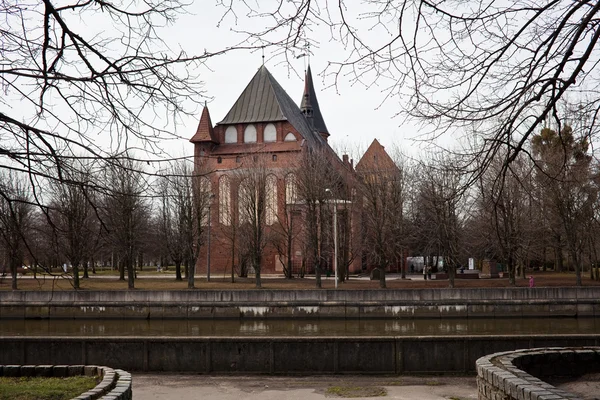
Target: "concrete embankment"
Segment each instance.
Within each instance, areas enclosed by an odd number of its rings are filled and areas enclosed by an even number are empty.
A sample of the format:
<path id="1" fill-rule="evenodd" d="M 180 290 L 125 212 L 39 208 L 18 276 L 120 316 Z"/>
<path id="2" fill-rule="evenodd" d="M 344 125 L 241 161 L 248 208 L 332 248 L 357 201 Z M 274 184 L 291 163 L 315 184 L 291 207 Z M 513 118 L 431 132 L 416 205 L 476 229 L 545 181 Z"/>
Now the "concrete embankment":
<path id="1" fill-rule="evenodd" d="M 0 318 L 141 318 L 145 319 L 180 318 L 336 318 L 356 319 L 379 318 L 447 318 L 564 317 L 568 316 L 585 317 L 600 316 L 600 287 L 550 287 L 549 288 L 447 289 L 359 290 L 211 290 L 165 291 L 0 291 Z"/>
<path id="2" fill-rule="evenodd" d="M 600 345 L 600 334 L 586 335 L 543 335 L 436 337 L 432 336 L 408 337 L 173 337 L 0 337 L 0 364 L 99 364 L 132 371 L 172 371 L 225 374 L 297 374 L 301 375 L 324 374 L 366 374 L 471 373 L 475 370 L 476 360 L 490 353 L 542 347 L 565 347 L 596 346 Z"/>

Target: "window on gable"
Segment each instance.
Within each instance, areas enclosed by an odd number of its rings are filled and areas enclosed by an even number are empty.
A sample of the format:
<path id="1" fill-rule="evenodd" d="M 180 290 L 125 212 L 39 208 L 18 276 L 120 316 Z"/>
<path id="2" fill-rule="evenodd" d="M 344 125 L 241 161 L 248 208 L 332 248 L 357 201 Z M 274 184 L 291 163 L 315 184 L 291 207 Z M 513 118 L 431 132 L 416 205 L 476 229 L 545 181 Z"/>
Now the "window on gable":
<path id="1" fill-rule="evenodd" d="M 292 132 L 288 132 L 284 139 L 285 143 L 286 142 L 296 141 L 297 140 L 295 136 Z"/>
<path id="2" fill-rule="evenodd" d="M 225 132 L 225 143 L 237 143 L 237 130 L 235 126 L 228 126 Z"/>
<path id="3" fill-rule="evenodd" d="M 276 128 L 274 124 L 267 124 L 265 127 L 263 136 L 264 138 L 264 142 L 276 142 Z"/>
<path id="4" fill-rule="evenodd" d="M 257 140 L 257 134 L 256 127 L 252 124 L 248 124 L 250 125 L 247 125 L 244 131 L 244 143 L 255 143 Z"/>

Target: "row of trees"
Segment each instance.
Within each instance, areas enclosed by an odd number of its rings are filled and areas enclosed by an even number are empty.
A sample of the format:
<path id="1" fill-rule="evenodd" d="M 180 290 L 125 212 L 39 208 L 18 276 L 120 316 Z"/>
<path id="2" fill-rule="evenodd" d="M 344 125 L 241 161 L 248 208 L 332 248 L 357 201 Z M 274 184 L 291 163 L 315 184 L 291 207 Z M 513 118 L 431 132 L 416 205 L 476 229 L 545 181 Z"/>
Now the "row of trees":
<path id="1" fill-rule="evenodd" d="M 262 260 L 265 248 L 270 245 L 276 249 L 286 277 L 292 278 L 293 248 L 302 247 L 302 265 L 314 268 L 319 288 L 322 273 L 331 267 L 334 252 L 333 214 L 336 207 L 339 248 L 336 265 L 341 283 L 348 275 L 350 264 L 360 258 L 362 265 L 379 269 L 381 286 L 385 288 L 385 271 L 395 269 L 404 274 L 407 268 L 406 255 L 422 255 L 433 264 L 434 257 L 442 257 L 452 287 L 456 270 L 467 263 L 468 257 L 494 259 L 505 264 L 511 283 L 515 284 L 518 271 L 524 278 L 526 268 L 554 268 L 562 272 L 566 264 L 576 272 L 576 283 L 580 285 L 585 265 L 594 279 L 600 278 L 592 267 L 597 267 L 600 181 L 598 164 L 588 153 L 588 141 L 576 138 L 571 127 L 563 126 L 561 132 L 546 128 L 532 138 L 529 158 L 524 153 L 505 169 L 503 156 L 499 154 L 488 170 L 473 184 L 458 166 L 460 162 L 446 157 L 417 162 L 399 157 L 386 163 L 374 163 L 353 173 L 330 153 L 317 151 L 306 152 L 299 164 L 282 173 L 293 177 L 293 183 L 286 179 L 284 195 L 273 193 L 270 171 L 261 155 L 251 157 L 229 176 L 238 195 L 232 204 L 228 222 L 214 227 L 221 230 L 231 251 L 231 274 L 247 275 L 248 267 L 252 267 L 259 288 Z M 121 280 L 127 278 L 130 288 L 134 288 L 135 270 L 147 264 L 176 265 L 176 279 L 182 280 L 182 266 L 190 288 L 194 288 L 194 271 L 200 250 L 206 245 L 209 208 L 215 197 L 211 189 L 210 171 L 194 170 L 185 160 L 177 162 L 150 185 L 140 165 L 127 161 L 97 172 L 92 164 L 64 170 L 64 174 L 86 174 L 61 181 L 50 179 L 42 192 L 30 194 L 22 176 L 12 173 L 1 176 L 2 192 L 11 194 L 0 201 L 1 246 L 4 264 L 13 275 L 13 289 L 17 286 L 16 273 L 26 260 L 48 271 L 65 264 L 72 266 L 73 287 L 79 288 L 79 270 L 83 267 L 83 278 L 98 265 L 119 266 Z M 275 201 L 285 208 L 277 212 L 271 209 Z M 44 197 L 46 206 L 40 207 L 39 197 Z"/>

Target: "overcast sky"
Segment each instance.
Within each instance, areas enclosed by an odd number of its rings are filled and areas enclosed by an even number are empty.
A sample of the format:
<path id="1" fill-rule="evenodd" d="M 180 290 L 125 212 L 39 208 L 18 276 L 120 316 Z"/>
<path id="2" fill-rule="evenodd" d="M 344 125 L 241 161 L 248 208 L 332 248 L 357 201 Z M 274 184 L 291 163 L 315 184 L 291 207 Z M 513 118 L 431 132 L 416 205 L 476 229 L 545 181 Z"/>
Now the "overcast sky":
<path id="1" fill-rule="evenodd" d="M 364 152 L 373 139 L 378 139 L 388 150 L 397 144 L 405 154 L 415 155 L 418 151 L 415 143 L 410 140 L 418 135 L 418 127 L 403 122 L 402 118 L 393 118 L 398 110 L 397 99 L 389 99 L 382 104 L 384 96 L 382 89 L 378 87 L 366 88 L 360 85 L 350 85 L 347 79 L 342 78 L 337 88 L 331 87 L 333 79 L 321 76 L 329 60 L 344 58 L 341 44 L 324 40 L 319 47 L 311 47 L 310 64 L 321 110 L 330 133 L 330 144 L 336 149 L 349 148 L 353 156 L 358 149 Z M 232 32 L 232 28 L 242 28 L 242 17 L 235 26 L 235 20 L 230 17 L 217 27 L 224 11 L 222 7 L 215 6 L 215 0 L 203 0 L 192 5 L 189 15 L 180 16 L 176 24 L 168 29 L 170 46 L 178 45 L 190 54 L 217 51 L 240 42 L 241 36 Z M 239 51 L 210 59 L 201 74 L 209 101 L 208 106 L 214 124 L 222 120 L 262 63 L 262 52 Z M 299 104 L 303 93 L 303 75 L 307 60 L 303 58 L 293 59 L 293 67 L 297 72 L 292 71 L 289 65 L 280 58 L 274 59 L 266 52 L 265 65 L 290 96 Z M 184 127 L 178 134 L 190 138 L 195 133 L 201 109 L 199 109 L 196 118 L 185 122 Z M 186 147 L 186 154 L 191 154 L 192 145 L 180 144 L 182 148 Z M 322 36 L 327 39 L 325 32 Z"/>

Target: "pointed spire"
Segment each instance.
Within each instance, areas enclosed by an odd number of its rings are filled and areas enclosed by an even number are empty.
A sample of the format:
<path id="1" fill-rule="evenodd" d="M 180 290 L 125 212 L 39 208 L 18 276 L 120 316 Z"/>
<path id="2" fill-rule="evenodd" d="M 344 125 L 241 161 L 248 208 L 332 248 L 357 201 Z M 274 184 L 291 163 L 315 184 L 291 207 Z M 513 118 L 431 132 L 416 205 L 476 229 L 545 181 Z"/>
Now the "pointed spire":
<path id="1" fill-rule="evenodd" d="M 330 136 L 321 113 L 313 83 L 311 70 L 309 65 L 306 72 L 304 92 L 300 108 L 302 112 L 314 128 L 314 129 L 318 131 L 325 140 Z"/>
<path id="2" fill-rule="evenodd" d="M 205 101 L 205 106 L 204 106 L 197 130 L 194 136 L 189 141 L 193 143 L 206 142 L 213 142 L 218 143 L 213 127 L 211 120 L 209 111 Z"/>

